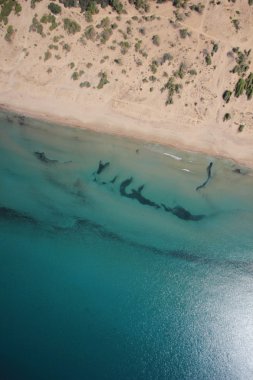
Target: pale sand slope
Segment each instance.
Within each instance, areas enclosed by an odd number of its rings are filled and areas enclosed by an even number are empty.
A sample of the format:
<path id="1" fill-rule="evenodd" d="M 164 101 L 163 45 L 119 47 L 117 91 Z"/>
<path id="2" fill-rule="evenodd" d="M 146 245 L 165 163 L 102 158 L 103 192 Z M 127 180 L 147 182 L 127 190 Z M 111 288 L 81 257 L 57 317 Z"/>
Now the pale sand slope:
<path id="1" fill-rule="evenodd" d="M 45 37 L 29 30 L 34 14 L 38 13 L 38 19 L 47 12 L 48 0 L 38 3 L 35 10 L 30 9 L 30 2 L 22 3 L 23 10 L 20 16 L 10 16 L 9 21 L 17 30 L 11 43 L 4 40 L 7 27 L 0 26 L 0 106 L 36 117 L 57 121 L 66 124 L 95 129 L 103 132 L 119 134 L 175 146 L 179 148 L 204 152 L 214 155 L 231 158 L 242 164 L 253 167 L 253 100 L 248 101 L 244 95 L 237 99 L 233 95 L 228 105 L 222 100 L 224 90 L 233 88 L 238 79 L 237 75 L 229 72 L 235 65 L 235 57 L 231 52 L 232 47 L 239 46 L 241 50 L 253 48 L 253 7 L 248 5 L 246 0 L 238 0 L 235 4 L 225 1 L 223 5 L 210 5 L 208 1 L 201 1 L 206 7 L 201 15 L 195 12 L 181 21 L 175 23 L 174 8 L 170 2 L 157 6 L 153 3 L 152 8 L 148 15 L 155 14 L 155 19 L 147 21 L 143 19 L 139 12 L 128 6 L 128 15 L 122 15 L 120 21 L 116 19 L 117 14 L 113 12 L 109 13 L 109 8 L 102 10 L 94 18 L 94 27 L 106 16 L 109 16 L 111 23 L 115 22 L 119 25 L 105 45 L 99 42 L 99 35 L 94 42 L 84 38 L 80 41 L 84 29 L 89 25 L 77 9 L 63 9 L 63 15 L 56 18 L 62 24 L 50 33 L 48 25 L 44 25 Z M 179 67 L 180 63 L 186 64 L 186 73 L 182 79 L 176 77 L 175 81 L 183 86 L 180 94 L 175 96 L 173 105 L 165 106 L 166 92 L 161 93 L 161 88 Z M 72 17 L 83 27 L 81 32 L 70 36 L 63 30 L 62 17 Z M 100 70 L 107 73 L 109 83 L 101 89 L 97 89 Z M 213 56 L 211 65 L 207 65 L 205 61 L 206 52 L 211 52 L 214 41 L 220 47 Z M 120 41 L 128 41 L 131 45 L 127 53 L 123 54 L 119 45 Z M 241 29 L 237 32 L 230 21 L 236 16 L 240 21 Z M 161 65 L 160 60 L 164 53 L 170 53 L 174 58 Z M 183 39 L 178 35 L 181 28 L 187 28 L 191 35 Z M 136 40 L 141 39 L 141 50 L 147 53 L 147 58 L 135 49 Z M 160 46 L 155 46 L 151 41 L 154 34 L 159 35 L 161 41 Z M 155 58 L 159 62 L 156 73 L 151 72 L 150 65 Z M 78 80 L 74 80 L 70 77 L 75 70 L 84 72 Z M 79 84 L 84 81 L 90 81 L 91 88 L 80 88 Z M 48 49 L 52 54 L 51 58 L 45 61 L 43 56 Z M 224 113 L 231 113 L 230 121 L 223 122 Z M 63 49 L 63 43 L 68 43 L 71 47 L 70 53 Z M 244 131 L 238 134 L 238 127 L 241 123 L 245 125 Z M 190 69 L 196 69 L 197 75 L 189 75 Z M 54 36 L 62 36 L 57 43 L 53 41 Z M 145 28 L 145 36 L 139 32 L 140 28 Z M 75 68 L 70 68 L 71 61 L 75 64 Z M 97 33 L 101 33 L 101 28 L 95 28 Z M 251 62 L 249 72 L 253 70 L 253 66 Z M 50 44 L 58 47 L 49 49 Z M 131 19 L 137 14 L 138 20 Z M 91 68 L 87 67 L 87 63 L 92 63 Z"/>

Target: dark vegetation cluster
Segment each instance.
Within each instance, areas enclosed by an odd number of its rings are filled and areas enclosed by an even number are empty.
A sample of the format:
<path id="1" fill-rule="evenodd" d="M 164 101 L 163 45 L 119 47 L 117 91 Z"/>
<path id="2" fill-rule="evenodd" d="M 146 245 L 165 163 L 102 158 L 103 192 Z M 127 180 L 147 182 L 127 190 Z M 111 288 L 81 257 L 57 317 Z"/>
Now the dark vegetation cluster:
<path id="1" fill-rule="evenodd" d="M 235 57 L 236 64 L 231 71 L 233 74 L 237 74 L 239 77 L 238 81 L 237 81 L 233 91 L 227 89 L 223 94 L 223 99 L 227 104 L 229 101 L 233 92 L 235 97 L 239 97 L 244 94 L 245 94 L 248 100 L 251 100 L 253 96 L 253 71 L 247 75 L 251 62 L 249 57 L 250 57 L 251 50 L 245 50 L 242 52 L 238 47 L 232 49 L 232 53 L 236 56 Z"/>
<path id="2" fill-rule="evenodd" d="M 59 0 L 65 7 L 75 7 L 79 6 L 81 9 L 81 11 L 86 13 L 88 18 L 97 13 L 98 13 L 98 6 L 101 6 L 103 8 L 109 6 L 115 11 L 120 14 L 125 12 L 123 4 L 120 0 Z M 195 11 L 200 14 L 203 12 L 204 6 L 202 3 L 194 4 L 189 3 L 189 0 L 169 0 L 176 9 L 182 8 L 186 10 L 187 6 L 191 10 Z M 127 1 L 137 9 L 141 11 L 148 12 L 150 8 L 149 0 L 129 0 Z M 168 0 L 156 0 L 156 4 L 167 2 Z"/>
<path id="3" fill-rule="evenodd" d="M 48 6 L 48 9 L 55 15 L 60 14 L 61 12 L 61 6 L 55 3 L 51 2 Z"/>
<path id="4" fill-rule="evenodd" d="M 3 22 L 6 26 L 8 23 L 8 18 L 13 11 L 16 15 L 19 15 L 22 10 L 22 7 L 18 1 L 14 0 L 0 0 L 0 23 L 2 23 Z"/>

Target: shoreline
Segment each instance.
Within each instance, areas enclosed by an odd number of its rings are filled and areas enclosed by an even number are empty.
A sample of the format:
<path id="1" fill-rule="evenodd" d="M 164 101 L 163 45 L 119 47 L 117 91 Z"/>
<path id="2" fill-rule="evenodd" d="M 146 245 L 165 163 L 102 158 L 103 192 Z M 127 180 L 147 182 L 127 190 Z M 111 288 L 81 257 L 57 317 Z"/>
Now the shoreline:
<path id="1" fill-rule="evenodd" d="M 212 156 L 216 158 L 229 160 L 234 162 L 234 164 L 242 166 L 249 169 L 253 169 L 253 155 L 246 156 L 241 159 L 240 154 L 231 154 L 220 152 L 215 145 L 203 145 L 203 141 L 195 140 L 194 144 L 187 143 L 186 140 L 191 141 L 190 134 L 192 129 L 189 127 L 188 133 L 183 139 L 179 132 L 171 137 L 171 129 L 168 129 L 168 124 L 163 121 L 159 122 L 149 122 L 132 117 L 116 113 L 104 108 L 101 113 L 96 113 L 98 117 L 94 117 L 94 110 L 87 114 L 87 121 L 82 119 L 69 116 L 60 116 L 53 112 L 46 112 L 42 107 L 41 111 L 27 107 L 13 105 L 1 102 L 0 105 L 0 111 L 14 113 L 14 114 L 47 122 L 48 123 L 59 124 L 68 127 L 78 128 L 108 135 L 115 135 L 124 138 L 128 138 L 149 143 L 154 143 L 184 151 L 198 153 Z M 238 146 L 239 151 L 244 147 Z M 179 125 L 176 129 L 180 129 Z M 104 123 L 100 120 L 103 119 Z"/>
<path id="2" fill-rule="evenodd" d="M 253 61 L 250 56 L 250 48 L 253 43 L 253 27 L 249 16 L 253 9 L 247 3 L 215 6 L 207 3 L 202 13 L 189 10 L 189 15 L 179 22 L 175 14 L 175 8 L 172 3 L 151 4 L 151 10 L 145 16 L 129 4 L 126 9 L 128 13 L 121 18 L 107 7 L 95 15 L 92 23 L 87 22 L 78 8 L 62 8 L 62 13 L 56 17 L 53 30 L 48 22 L 42 22 L 48 13 L 47 2 L 38 2 L 35 9 L 27 2 L 23 2 L 21 15 L 10 14 L 9 21 L 16 29 L 9 42 L 5 37 L 6 29 L 2 27 L 0 44 L 4 53 L 0 58 L 0 108 L 49 122 L 134 139 L 151 143 L 157 143 L 184 151 L 195 152 L 230 160 L 240 165 L 253 169 L 253 124 L 252 101 L 243 93 L 238 97 L 233 93 L 238 80 L 241 76 L 233 72 L 240 55 L 244 59 L 248 75 L 253 75 Z M 79 25 L 80 31 L 73 34 L 69 33 L 61 22 L 66 17 L 70 17 Z M 235 8 L 240 10 L 240 32 L 236 31 L 231 20 L 234 15 Z M 169 101 L 168 82 L 173 83 L 173 98 Z M 226 102 L 223 97 L 225 89 L 232 91 Z M 108 26 L 111 31 L 105 42 L 104 33 Z M 36 17 L 43 33 L 35 29 Z M 90 26 L 93 30 L 93 37 L 85 34 Z M 100 25 L 103 19 L 109 25 L 103 29 Z M 186 38 L 179 33 L 190 29 Z M 105 83 L 99 87 L 102 73 Z M 158 44 L 154 44 L 153 37 L 158 38 Z"/>

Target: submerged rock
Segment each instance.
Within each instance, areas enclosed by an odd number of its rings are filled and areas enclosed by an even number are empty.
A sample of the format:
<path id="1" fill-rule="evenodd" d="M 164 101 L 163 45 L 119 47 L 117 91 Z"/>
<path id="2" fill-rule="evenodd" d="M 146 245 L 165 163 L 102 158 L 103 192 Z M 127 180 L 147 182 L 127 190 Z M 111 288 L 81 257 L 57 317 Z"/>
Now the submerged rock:
<path id="1" fill-rule="evenodd" d="M 206 186 L 211 177 L 211 170 L 213 165 L 213 161 L 212 163 L 211 161 L 207 168 L 207 176 L 208 176 L 205 182 L 197 187 L 196 186 L 196 191 L 197 191 L 202 188 Z"/>
<path id="2" fill-rule="evenodd" d="M 110 162 L 107 162 L 103 163 L 100 159 L 99 164 L 96 174 L 98 174 L 98 175 L 102 173 L 108 166 L 109 168 Z"/>
<path id="3" fill-rule="evenodd" d="M 48 164 L 53 164 L 59 162 L 56 160 L 54 160 L 47 158 L 44 152 L 36 152 L 38 151 L 34 152 L 35 158 L 36 156 L 38 160 L 39 159 L 42 162 Z"/>
<path id="4" fill-rule="evenodd" d="M 23 126 L 24 124 L 25 126 L 25 116 L 20 115 L 20 116 L 17 117 L 17 118 L 19 125 Z"/>
<path id="5" fill-rule="evenodd" d="M 204 218 L 206 216 L 204 215 L 194 215 L 192 214 L 187 210 L 180 206 L 177 206 L 173 208 L 167 207 L 166 205 L 162 204 L 162 206 L 166 212 L 170 212 L 174 215 L 181 219 L 188 221 L 198 221 Z"/>
<path id="6" fill-rule="evenodd" d="M 109 182 L 113 184 L 116 182 L 116 181 L 118 177 L 117 175 Z"/>
<path id="7" fill-rule="evenodd" d="M 144 185 L 140 186 L 137 190 L 133 189 L 132 188 L 131 193 L 127 193 L 126 190 L 127 187 L 132 183 L 133 179 L 131 176 L 130 178 L 123 181 L 120 186 L 120 194 L 125 197 L 133 199 L 136 199 L 139 203 L 153 207 L 158 208 L 160 208 L 160 206 L 151 200 L 145 197 L 141 194 L 144 187 Z"/>

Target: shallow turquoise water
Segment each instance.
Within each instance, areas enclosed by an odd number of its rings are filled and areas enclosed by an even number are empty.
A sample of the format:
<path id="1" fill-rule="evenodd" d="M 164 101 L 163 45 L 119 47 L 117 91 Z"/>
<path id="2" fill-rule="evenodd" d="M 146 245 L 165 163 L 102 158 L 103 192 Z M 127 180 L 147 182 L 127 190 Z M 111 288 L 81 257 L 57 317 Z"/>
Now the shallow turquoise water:
<path id="1" fill-rule="evenodd" d="M 249 170 L 241 168 L 245 175 L 233 172 L 236 167 L 233 163 L 197 154 L 180 152 L 157 145 L 137 142 L 19 118 L 12 115 L 0 114 L 0 306 L 0 379 L 153 379 L 253 379 L 253 178 Z M 157 205 L 165 204 L 170 209 L 180 205 L 192 215 L 204 215 L 200 221 L 184 220 L 171 212 L 139 203 L 136 199 L 120 195 L 121 182 L 131 177 L 133 181 L 126 189 L 127 194 L 144 184 L 142 195 Z M 211 180 L 200 192 L 194 189 L 206 179 L 206 168 L 210 161 L 214 162 Z M 44 152 L 47 158 L 58 162 L 44 162 L 34 155 L 35 151 Z M 100 174 L 96 174 L 100 160 L 111 163 Z"/>

